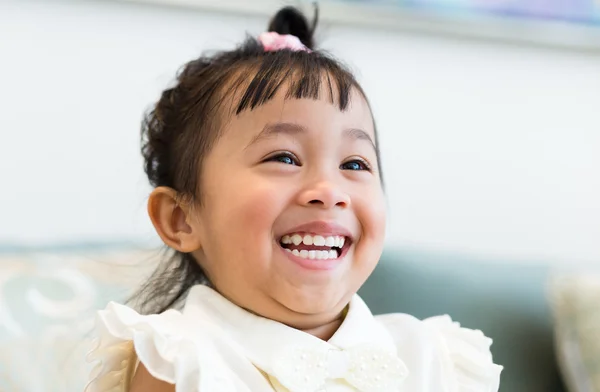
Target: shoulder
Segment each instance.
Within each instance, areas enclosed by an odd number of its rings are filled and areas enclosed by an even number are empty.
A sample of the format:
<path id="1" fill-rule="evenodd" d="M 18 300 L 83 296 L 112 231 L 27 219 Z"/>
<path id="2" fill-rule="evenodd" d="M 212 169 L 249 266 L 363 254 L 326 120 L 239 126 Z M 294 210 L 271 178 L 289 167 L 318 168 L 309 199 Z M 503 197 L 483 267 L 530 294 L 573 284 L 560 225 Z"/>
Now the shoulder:
<path id="1" fill-rule="evenodd" d="M 167 383 L 156 378 L 152 376 L 146 367 L 142 364 L 140 364 L 134 375 L 128 392 L 175 392 L 175 387 L 173 384 Z"/>
<path id="2" fill-rule="evenodd" d="M 96 364 L 90 374 L 86 392 L 121 392 L 143 390 L 170 391 L 169 385 L 186 385 L 191 392 L 197 390 L 200 370 L 210 368 L 211 373 L 215 373 L 214 361 L 216 350 L 210 339 L 202 334 L 191 333 L 193 328 L 183 314 L 176 310 L 169 310 L 161 314 L 153 315 L 141 315 L 126 306 L 110 302 L 106 308 L 97 313 L 95 330 L 96 344 L 87 357 L 87 361 Z M 221 382 L 213 377 L 208 377 L 212 381 Z"/>
<path id="3" fill-rule="evenodd" d="M 420 320 L 412 316 L 404 314 L 388 314 L 375 317 L 388 331 L 394 340 L 400 352 L 404 352 L 417 359 L 418 367 L 427 364 L 440 363 L 437 372 L 444 381 L 449 392 L 498 392 L 500 376 L 503 367 L 494 363 L 490 349 L 492 340 L 484 335 L 481 331 L 461 327 L 459 323 L 455 322 L 447 315 Z"/>

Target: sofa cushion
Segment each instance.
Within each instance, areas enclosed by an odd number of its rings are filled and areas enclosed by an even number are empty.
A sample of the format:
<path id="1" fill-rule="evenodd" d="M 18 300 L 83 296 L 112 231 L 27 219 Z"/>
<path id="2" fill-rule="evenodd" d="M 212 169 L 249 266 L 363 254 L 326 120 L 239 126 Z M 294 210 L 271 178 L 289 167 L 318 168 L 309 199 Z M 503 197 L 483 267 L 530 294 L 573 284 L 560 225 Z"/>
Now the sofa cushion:
<path id="1" fill-rule="evenodd" d="M 557 275 L 552 284 L 552 305 L 554 312 L 556 327 L 556 343 L 560 367 L 564 378 L 570 392 L 600 391 L 600 274 L 591 272 L 584 273 Z"/>
<path id="2" fill-rule="evenodd" d="M 0 256 L 0 391 L 47 392 L 59 392 L 82 391 L 89 371 L 89 366 L 85 361 L 85 354 L 91 349 L 92 341 L 90 334 L 93 329 L 95 311 L 106 306 L 109 300 L 124 301 L 144 275 L 146 266 L 152 263 L 157 251 L 140 251 L 128 248 L 96 246 L 64 249 L 44 250 L 4 251 Z"/>

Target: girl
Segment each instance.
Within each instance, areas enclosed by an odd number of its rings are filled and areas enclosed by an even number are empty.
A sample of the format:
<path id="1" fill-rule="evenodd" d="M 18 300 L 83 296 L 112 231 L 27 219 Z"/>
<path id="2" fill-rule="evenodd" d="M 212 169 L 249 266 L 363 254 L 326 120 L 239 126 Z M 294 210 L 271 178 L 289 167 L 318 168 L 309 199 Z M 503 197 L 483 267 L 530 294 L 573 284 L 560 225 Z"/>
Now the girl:
<path id="1" fill-rule="evenodd" d="M 491 341 L 479 332 L 465 329 L 443 316 L 422 321 L 400 313 L 374 317 L 356 292 L 374 269 L 382 251 L 386 215 L 377 134 L 366 95 L 350 72 L 327 54 L 314 50 L 312 27 L 298 10 L 288 7 L 275 14 L 267 32 L 236 49 L 192 61 L 184 67 L 174 88 L 166 89 L 142 125 L 142 149 L 146 172 L 154 189 L 149 198 L 148 212 L 156 230 L 173 255 L 139 293 L 141 313 L 111 302 L 97 317 L 99 343 L 89 359 L 99 362 L 91 376 L 87 392 L 289 392 L 344 391 L 497 392 L 501 367 L 493 363 L 489 349 Z"/>

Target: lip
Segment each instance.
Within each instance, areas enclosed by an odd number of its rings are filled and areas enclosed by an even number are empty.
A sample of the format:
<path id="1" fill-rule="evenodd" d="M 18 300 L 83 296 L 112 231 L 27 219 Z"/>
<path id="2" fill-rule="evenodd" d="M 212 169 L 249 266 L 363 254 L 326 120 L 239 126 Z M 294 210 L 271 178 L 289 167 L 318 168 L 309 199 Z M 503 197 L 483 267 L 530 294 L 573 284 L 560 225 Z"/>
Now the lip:
<path id="1" fill-rule="evenodd" d="M 287 231 L 288 232 L 283 235 L 288 234 L 299 233 L 312 234 L 326 236 L 343 236 L 352 241 L 353 239 L 352 235 L 350 231 L 344 227 L 338 224 L 333 222 L 321 221 L 314 221 L 312 222 L 306 223 L 295 227 Z M 278 239 L 280 240 L 282 236 Z"/>

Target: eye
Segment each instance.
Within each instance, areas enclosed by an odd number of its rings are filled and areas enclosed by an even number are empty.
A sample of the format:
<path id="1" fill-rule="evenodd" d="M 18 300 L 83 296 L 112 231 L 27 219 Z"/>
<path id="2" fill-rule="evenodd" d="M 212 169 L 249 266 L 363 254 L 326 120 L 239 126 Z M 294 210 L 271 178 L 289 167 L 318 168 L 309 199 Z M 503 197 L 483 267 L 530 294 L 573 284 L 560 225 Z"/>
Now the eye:
<path id="1" fill-rule="evenodd" d="M 361 171 L 370 171 L 371 169 L 367 162 L 361 159 L 355 159 L 345 162 L 340 165 L 340 169 L 342 170 Z"/>
<path id="2" fill-rule="evenodd" d="M 298 161 L 297 157 L 293 154 L 289 152 L 281 152 L 267 158 L 264 162 L 272 162 L 281 163 L 289 165 L 293 165 L 300 166 L 300 164 Z"/>

